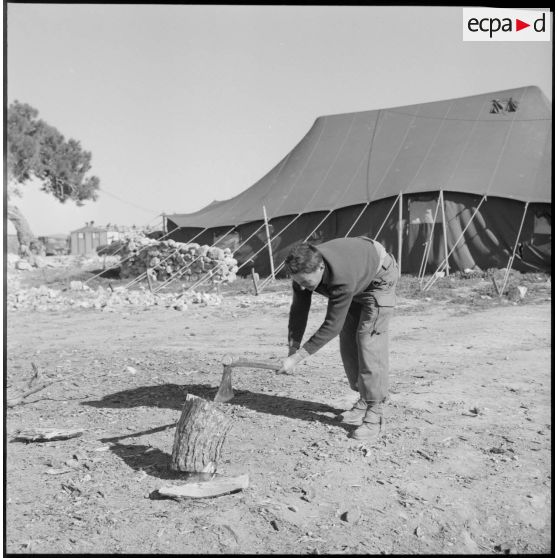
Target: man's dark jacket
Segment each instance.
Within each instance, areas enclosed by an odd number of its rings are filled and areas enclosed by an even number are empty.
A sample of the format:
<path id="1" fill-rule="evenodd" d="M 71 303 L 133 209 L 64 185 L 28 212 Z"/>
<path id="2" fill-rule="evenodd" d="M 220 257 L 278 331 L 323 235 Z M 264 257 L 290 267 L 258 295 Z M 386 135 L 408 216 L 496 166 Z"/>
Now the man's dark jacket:
<path id="1" fill-rule="evenodd" d="M 314 291 L 329 298 L 326 315 L 323 323 L 311 338 L 302 347 L 310 354 L 314 353 L 339 334 L 342 328 L 350 306 L 353 301 L 361 304 L 369 302 L 371 292 L 378 306 L 395 306 L 394 282 L 388 283 L 380 278 L 388 265 L 395 265 L 391 254 L 381 260 L 381 255 L 385 252 L 380 244 L 366 237 L 334 239 L 316 246 L 323 259 L 325 267 L 321 281 Z M 289 316 L 288 335 L 289 345 L 299 346 L 305 331 L 313 292 L 303 289 L 293 280 L 293 297 Z"/>

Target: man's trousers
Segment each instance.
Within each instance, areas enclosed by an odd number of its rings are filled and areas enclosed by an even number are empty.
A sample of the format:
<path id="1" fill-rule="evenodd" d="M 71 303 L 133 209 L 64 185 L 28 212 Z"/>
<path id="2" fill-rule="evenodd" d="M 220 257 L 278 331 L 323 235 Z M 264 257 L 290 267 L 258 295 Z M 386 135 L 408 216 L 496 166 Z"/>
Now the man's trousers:
<path id="1" fill-rule="evenodd" d="M 358 391 L 362 399 L 371 406 L 380 408 L 388 393 L 389 383 L 389 323 L 394 311 L 395 301 L 395 288 L 399 275 L 398 267 L 393 256 L 388 255 L 387 262 L 373 281 L 370 288 L 353 299 L 340 335 L 340 351 L 343 364 L 351 389 Z"/>

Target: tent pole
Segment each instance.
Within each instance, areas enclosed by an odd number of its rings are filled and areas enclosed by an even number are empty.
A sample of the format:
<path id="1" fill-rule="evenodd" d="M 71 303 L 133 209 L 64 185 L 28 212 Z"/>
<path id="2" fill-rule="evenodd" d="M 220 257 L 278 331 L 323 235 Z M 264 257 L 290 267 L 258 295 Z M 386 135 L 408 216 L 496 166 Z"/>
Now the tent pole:
<path id="1" fill-rule="evenodd" d="M 192 289 L 200 285 L 204 282 L 214 274 L 216 269 L 208 271 L 206 275 L 201 278 L 195 283 L 186 289 L 179 297 L 184 295 Z M 300 217 L 303 213 L 299 213 L 282 229 L 271 239 L 273 240 L 281 234 Z M 233 255 L 257 233 L 264 225 L 263 222 L 260 227 L 241 244 L 238 246 L 232 254 Z M 260 253 L 265 247 L 265 246 L 256 251 L 252 256 L 253 257 Z M 237 268 L 240 269 L 249 262 L 247 260 L 242 264 Z"/>
<path id="2" fill-rule="evenodd" d="M 269 232 L 269 225 L 265 206 L 261 206 L 263 207 L 263 211 L 265 226 L 267 242 L 268 250 L 269 252 L 270 266 L 272 281 L 275 281 L 275 274 L 273 258 L 272 249 Z"/>
<path id="3" fill-rule="evenodd" d="M 444 260 L 446 263 L 446 276 L 449 276 L 450 271 L 449 266 L 448 248 L 447 237 L 447 230 L 445 214 L 445 201 L 443 189 L 440 192 L 441 201 L 442 217 L 443 232 L 444 244 L 444 252 L 445 256 Z"/>
<path id="4" fill-rule="evenodd" d="M 437 202 L 435 213 L 433 219 L 432 229 L 428 241 L 427 241 L 421 264 L 419 271 L 419 283 L 422 287 L 422 283 L 426 270 L 428 253 L 429 253 L 432 241 L 433 236 L 438 212 L 440 204 L 441 192 L 440 193 Z"/>
<path id="5" fill-rule="evenodd" d="M 459 236 L 453 247 L 448 254 L 448 258 L 451 255 L 463 237 L 466 231 L 472 222 L 479 210 L 483 202 L 484 202 L 488 196 L 484 195 L 475 210 L 473 214 Z M 434 273 L 430 278 L 425 286 L 423 290 L 425 291 L 429 290 L 437 279 L 437 274 L 440 269 L 446 264 L 445 259 L 438 267 Z"/>
<path id="6" fill-rule="evenodd" d="M 399 274 L 401 277 L 402 250 L 403 236 L 403 223 L 402 225 L 403 217 L 403 195 L 400 191 L 399 198 L 399 206 L 398 229 L 398 258 Z"/>
<path id="7" fill-rule="evenodd" d="M 331 209 L 327 214 L 305 238 L 302 242 L 306 242 L 311 236 L 327 219 L 333 212 Z M 266 279 L 262 281 L 258 287 L 259 292 L 261 292 L 265 286 L 270 282 L 271 275 L 266 278 Z M 276 271 L 277 273 L 282 270 L 285 265 L 283 261 L 278 267 Z"/>
<path id="8" fill-rule="evenodd" d="M 399 200 L 401 194 L 399 194 L 393 204 L 386 216 L 383 222 L 373 239 L 374 240 L 376 240 L 383 228 L 395 206 Z"/>
<path id="9" fill-rule="evenodd" d="M 284 227 L 274 236 L 272 237 L 272 241 L 279 237 L 282 233 L 296 221 L 303 213 L 299 213 Z M 244 243 L 237 248 L 233 254 L 237 252 L 239 248 L 245 244 L 255 233 L 253 233 Z M 252 256 L 253 257 L 260 253 L 265 247 L 265 246 L 255 252 Z M 238 268 L 241 269 L 248 261 L 248 260 L 243 264 Z M 263 227 L 263 223 L 258 229 L 259 231 Z"/>
<path id="10" fill-rule="evenodd" d="M 505 274 L 504 279 L 503 285 L 499 291 L 499 295 L 501 296 L 506 288 L 510 273 L 513 262 L 515 258 L 517 248 L 524 223 L 529 203 L 530 202 L 526 202 L 525 205 L 523 214 L 517 237 L 515 243 L 513 251 L 511 256 L 510 256 Z"/>
<path id="11" fill-rule="evenodd" d="M 356 224 L 359 220 L 365 211 L 368 206 L 371 202 L 370 201 L 365 204 L 365 205 L 347 232 L 344 236 L 346 238 L 350 233 L 356 225 Z"/>

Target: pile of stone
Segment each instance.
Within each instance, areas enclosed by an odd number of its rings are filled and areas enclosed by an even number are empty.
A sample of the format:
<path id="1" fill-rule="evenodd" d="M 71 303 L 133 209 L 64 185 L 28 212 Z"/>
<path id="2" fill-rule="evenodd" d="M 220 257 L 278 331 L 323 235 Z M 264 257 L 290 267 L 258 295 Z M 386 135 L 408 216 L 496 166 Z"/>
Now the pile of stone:
<path id="1" fill-rule="evenodd" d="M 11 283 L 7 297 L 7 309 L 14 310 L 52 311 L 73 308 L 93 309 L 108 312 L 130 307 L 143 308 L 154 306 L 160 306 L 174 309 L 180 311 L 186 311 L 192 303 L 202 306 L 221 305 L 222 297 L 215 294 L 195 292 L 187 292 L 180 296 L 175 293 L 163 294 L 155 294 L 141 286 L 138 290 L 128 290 L 123 287 L 107 289 L 100 286 L 96 289 L 92 289 L 80 281 L 72 281 L 70 288 L 62 291 L 50 288 L 44 285 L 27 289 L 20 288 L 19 284 Z"/>
<path id="2" fill-rule="evenodd" d="M 211 247 L 194 243 L 185 243 L 177 242 L 171 239 L 159 241 L 138 234 L 123 241 L 119 254 L 121 258 L 121 278 L 137 277 L 149 270 L 151 277 L 158 281 L 165 281 L 172 277 L 180 277 L 182 281 L 195 282 L 207 273 L 212 272 L 209 280 L 213 283 L 233 282 L 236 278 L 236 274 L 238 270 L 237 261 L 232 255 L 230 248 Z"/>
<path id="3" fill-rule="evenodd" d="M 92 269 L 100 267 L 111 267 L 119 265 L 120 258 L 117 256 L 108 256 L 100 257 L 96 254 L 80 255 L 33 256 L 27 257 L 20 257 L 19 255 L 8 253 L 6 260 L 6 267 L 8 270 L 25 271 L 31 271 L 38 268 L 72 268 L 79 267 L 85 269 Z"/>

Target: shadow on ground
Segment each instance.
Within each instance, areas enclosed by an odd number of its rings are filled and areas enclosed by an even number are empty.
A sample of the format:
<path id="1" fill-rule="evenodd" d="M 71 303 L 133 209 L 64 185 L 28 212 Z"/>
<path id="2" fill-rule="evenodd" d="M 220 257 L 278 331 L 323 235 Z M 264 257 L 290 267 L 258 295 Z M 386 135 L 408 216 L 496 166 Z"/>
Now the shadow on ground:
<path id="1" fill-rule="evenodd" d="M 146 406 L 181 410 L 184 403 L 185 397 L 188 393 L 212 402 L 218 388 L 207 384 L 180 385 L 172 384 L 161 385 L 143 386 L 132 389 L 120 391 L 106 396 L 99 400 L 82 402 L 82 404 L 99 408 L 129 408 L 141 406 Z M 325 424 L 345 428 L 345 426 L 327 413 L 336 415 L 343 410 L 329 405 L 311 401 L 305 401 L 282 396 L 252 392 L 247 390 L 235 390 L 235 396 L 230 402 L 222 404 L 246 408 L 262 413 L 309 421 L 318 421 Z"/>
<path id="2" fill-rule="evenodd" d="M 119 265 L 115 267 L 107 267 L 102 269 L 98 269 L 90 270 L 91 275 L 95 277 L 107 278 L 112 279 L 121 279 L 120 273 L 121 273 L 120 265 Z"/>
<path id="3" fill-rule="evenodd" d="M 110 450 L 127 464 L 128 466 L 137 471 L 142 471 L 151 476 L 167 480 L 181 479 L 186 478 L 185 473 L 175 472 L 170 469 L 171 455 L 151 446 L 130 444 L 124 444 L 117 442 L 111 446 Z"/>
<path id="4" fill-rule="evenodd" d="M 120 391 L 106 396 L 99 400 L 84 402 L 80 404 L 100 408 L 126 409 L 141 406 L 148 406 L 181 410 L 187 393 L 212 401 L 217 391 L 216 387 L 205 384 L 182 385 L 172 384 L 146 386 Z M 242 407 L 259 412 L 307 421 L 317 421 L 349 431 L 353 428 L 343 424 L 330 415 L 337 414 L 342 410 L 317 402 L 299 400 L 288 397 L 251 392 L 247 390 L 235 390 L 235 397 L 229 402 L 221 405 Z M 100 439 L 104 443 L 112 443 L 110 450 L 133 469 L 158 478 L 169 480 L 185 478 L 183 473 L 170 471 L 170 455 L 150 446 L 121 443 L 124 440 L 173 428 L 176 422 L 143 431 Z"/>

